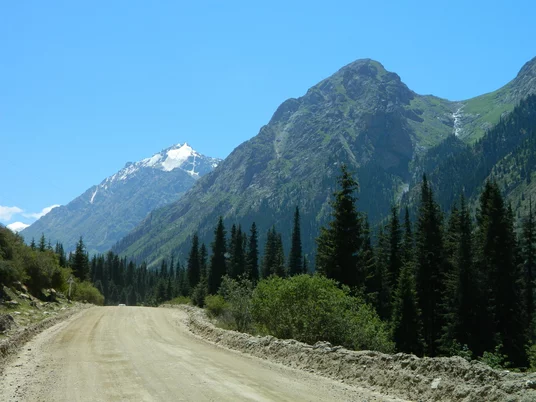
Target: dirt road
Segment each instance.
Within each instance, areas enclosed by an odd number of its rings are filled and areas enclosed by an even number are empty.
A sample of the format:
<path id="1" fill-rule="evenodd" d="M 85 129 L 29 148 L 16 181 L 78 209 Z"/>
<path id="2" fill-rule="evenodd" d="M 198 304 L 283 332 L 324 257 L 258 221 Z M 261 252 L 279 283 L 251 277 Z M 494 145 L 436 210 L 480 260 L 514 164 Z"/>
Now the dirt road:
<path id="1" fill-rule="evenodd" d="M 102 307 L 89 309 L 42 333 L 24 347 L 20 354 L 6 369 L 0 380 L 0 401 L 237 401 L 241 400 L 268 401 L 393 401 L 397 400 L 368 391 L 224 349 L 194 337 L 184 325 L 185 313 L 175 309 L 124 307 Z"/>

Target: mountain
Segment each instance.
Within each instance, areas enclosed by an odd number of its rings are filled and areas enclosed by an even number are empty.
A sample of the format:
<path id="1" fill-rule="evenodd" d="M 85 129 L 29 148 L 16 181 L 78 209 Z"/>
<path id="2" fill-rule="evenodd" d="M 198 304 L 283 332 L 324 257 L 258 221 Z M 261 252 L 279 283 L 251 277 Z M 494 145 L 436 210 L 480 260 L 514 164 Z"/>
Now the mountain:
<path id="1" fill-rule="evenodd" d="M 223 215 L 225 224 L 241 223 L 245 228 L 255 221 L 262 235 L 273 223 L 288 241 L 292 212 L 297 204 L 301 209 L 304 249 L 306 253 L 312 253 L 319 226 L 326 222 L 329 212 L 329 202 L 340 163 L 345 163 L 356 173 L 361 187 L 359 208 L 367 213 L 372 222 L 378 222 L 388 213 L 390 206 L 405 194 L 423 171 L 422 162 L 432 163 L 430 170 L 437 166 L 425 156 L 447 140 L 465 146 L 483 137 L 487 128 L 492 127 L 524 97 L 536 90 L 534 75 L 536 58 L 526 64 L 514 80 L 496 92 L 465 101 L 450 101 L 429 95 L 423 96 L 411 91 L 395 73 L 389 72 L 378 62 L 367 59 L 351 63 L 310 89 L 302 97 L 285 101 L 276 111 L 267 125 L 261 128 L 257 136 L 237 147 L 221 164 L 218 169 L 200 180 L 182 199 L 152 213 L 133 231 L 113 248 L 116 252 L 153 263 L 172 254 L 185 254 L 190 236 L 197 231 L 202 242 L 210 243 L 218 215 Z"/>
<path id="2" fill-rule="evenodd" d="M 221 160 L 201 155 L 185 143 L 175 145 L 137 163 L 127 163 L 123 169 L 94 186 L 66 205 L 55 208 L 20 233 L 28 240 L 32 238 L 38 239 L 42 233 L 53 242 L 61 241 L 67 250 L 73 248 L 78 239 L 82 236 L 89 252 L 104 252 L 138 225 L 149 212 L 177 200 L 194 185 L 197 180 L 211 171 L 219 164 Z"/>

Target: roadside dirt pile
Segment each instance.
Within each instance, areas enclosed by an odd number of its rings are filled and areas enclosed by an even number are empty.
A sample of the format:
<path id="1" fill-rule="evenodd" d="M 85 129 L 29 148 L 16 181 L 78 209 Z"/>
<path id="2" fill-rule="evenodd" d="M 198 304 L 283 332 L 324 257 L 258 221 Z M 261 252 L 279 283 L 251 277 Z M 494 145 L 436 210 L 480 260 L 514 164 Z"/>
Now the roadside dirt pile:
<path id="1" fill-rule="evenodd" d="M 536 373 L 524 374 L 495 370 L 477 361 L 469 362 L 460 357 L 440 358 L 419 358 L 413 355 L 401 354 L 390 355 L 369 351 L 351 351 L 325 342 L 309 345 L 293 340 L 282 340 L 269 336 L 261 337 L 217 328 L 207 317 L 203 310 L 190 306 L 180 306 L 188 312 L 189 318 L 187 324 L 192 332 L 205 339 L 227 348 L 233 349 L 299 369 L 336 379 L 348 384 L 365 387 L 383 394 L 417 401 L 536 401 Z"/>
<path id="2" fill-rule="evenodd" d="M 29 296 L 25 293 L 16 294 L 11 290 L 4 288 L 3 290 L 5 295 L 9 295 L 9 303 L 4 302 L 4 306 L 0 307 L 0 374 L 2 373 L 7 362 L 11 357 L 17 353 L 22 346 L 37 334 L 66 319 L 86 308 L 92 307 L 94 305 L 79 303 L 70 303 L 63 299 L 55 302 L 41 302 Z"/>

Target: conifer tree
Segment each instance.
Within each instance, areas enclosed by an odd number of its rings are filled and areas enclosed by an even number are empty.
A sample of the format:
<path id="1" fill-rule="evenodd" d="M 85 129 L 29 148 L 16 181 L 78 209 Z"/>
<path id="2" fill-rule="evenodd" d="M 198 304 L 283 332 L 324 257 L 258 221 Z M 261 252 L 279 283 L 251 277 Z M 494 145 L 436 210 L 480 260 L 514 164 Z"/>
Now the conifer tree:
<path id="1" fill-rule="evenodd" d="M 234 238 L 231 242 L 232 251 L 230 261 L 230 275 L 232 278 L 236 278 L 242 275 L 245 271 L 245 263 L 244 242 L 242 230 L 240 224 L 237 229 L 233 224 L 234 234 Z"/>
<path id="2" fill-rule="evenodd" d="M 308 274 L 308 263 L 306 255 L 303 255 L 302 268 L 302 274 Z"/>
<path id="3" fill-rule="evenodd" d="M 89 279 L 89 261 L 88 257 L 82 237 L 81 236 L 77 243 L 74 255 L 73 256 L 71 268 L 72 268 L 74 276 L 82 280 Z"/>
<path id="4" fill-rule="evenodd" d="M 532 203 L 529 199 L 529 213 L 523 223 L 522 246 L 522 259 L 524 271 L 524 282 L 523 284 L 525 312 L 525 324 L 529 339 L 529 340 L 534 341 L 535 331 L 534 298 L 536 267 L 536 230 L 534 216 L 532 209 Z"/>
<path id="5" fill-rule="evenodd" d="M 404 232 L 402 246 L 402 263 L 404 264 L 408 263 L 413 262 L 414 256 L 414 242 L 412 230 L 412 226 L 410 218 L 408 206 L 405 207 L 404 228 Z"/>
<path id="6" fill-rule="evenodd" d="M 204 243 L 202 243 L 199 252 L 199 258 L 200 264 L 199 262 L 200 270 L 200 278 L 206 280 L 207 278 L 207 261 L 208 255 L 206 247 Z"/>
<path id="7" fill-rule="evenodd" d="M 423 322 L 423 335 L 426 346 L 426 355 L 435 356 L 438 351 L 438 345 L 443 327 L 444 315 L 442 308 L 443 304 L 445 259 L 443 247 L 443 231 L 442 227 L 443 217 L 438 205 L 434 200 L 432 189 L 429 187 L 426 176 L 424 174 L 421 189 L 421 200 L 417 225 L 416 236 L 416 282 L 417 294 Z"/>
<path id="8" fill-rule="evenodd" d="M 395 206 L 392 206 L 391 211 L 391 217 L 388 225 L 389 247 L 388 277 L 388 283 L 391 291 L 394 291 L 399 278 L 402 265 L 402 232 L 398 216 L 398 212 Z"/>
<path id="9" fill-rule="evenodd" d="M 282 237 L 280 233 L 277 233 L 274 239 L 275 245 L 275 259 L 273 268 L 273 272 L 275 275 L 283 278 L 287 276 L 287 272 L 285 264 L 285 256 L 283 246 Z"/>
<path id="10" fill-rule="evenodd" d="M 192 243 L 187 264 L 187 273 L 188 281 L 190 289 L 193 289 L 199 283 L 201 275 L 200 261 L 199 244 L 199 239 L 197 233 L 195 233 L 192 238 Z"/>
<path id="11" fill-rule="evenodd" d="M 317 251 L 316 262 L 317 272 L 322 274 L 352 288 L 363 286 L 357 281 L 361 276 L 358 258 L 362 245 L 362 219 L 356 208 L 358 184 L 344 164 L 341 167 L 341 175 L 337 179 L 340 189 L 333 194 L 334 198 L 331 202 L 332 212 L 332 218 L 327 227 L 322 227 L 317 242 Z"/>
<path id="12" fill-rule="evenodd" d="M 393 337 L 398 351 L 408 353 L 412 353 L 418 356 L 422 355 L 424 348 L 422 333 L 422 326 L 415 282 L 414 268 L 411 262 L 407 262 L 402 268 L 398 281 L 398 285 L 393 297 L 393 315 L 392 319 Z"/>
<path id="13" fill-rule="evenodd" d="M 516 252 L 517 247 L 513 224 L 513 217 L 510 209 L 506 207 L 499 189 L 497 183 L 488 181 L 480 198 L 480 206 L 477 216 L 477 264 L 482 276 L 481 288 L 483 291 L 480 305 L 488 307 L 478 315 L 480 334 L 479 339 L 480 351 L 492 351 L 498 346 L 502 346 L 502 353 L 506 354 L 512 363 L 517 366 L 525 366 L 527 358 L 525 349 L 526 333 L 523 329 L 523 299 L 519 284 L 522 276 L 518 268 Z"/>
<path id="14" fill-rule="evenodd" d="M 220 217 L 214 233 L 215 235 L 214 241 L 211 246 L 212 248 L 212 253 L 208 281 L 208 288 L 209 294 L 216 294 L 221 284 L 221 279 L 227 272 L 226 251 L 227 253 L 226 242 L 226 233 L 222 217 Z"/>
<path id="15" fill-rule="evenodd" d="M 261 268 L 261 273 L 262 278 L 266 278 L 275 273 L 274 270 L 275 265 L 277 256 L 276 257 L 277 249 L 276 251 L 277 234 L 274 226 L 268 230 L 267 236 Z"/>
<path id="16" fill-rule="evenodd" d="M 257 229 L 254 221 L 251 226 L 249 239 L 247 253 L 247 260 L 246 264 L 247 270 L 247 277 L 255 283 L 259 280 L 258 254 L 258 240 Z"/>
<path id="17" fill-rule="evenodd" d="M 392 305 L 391 296 L 391 287 L 389 271 L 388 271 L 390 251 L 389 239 L 389 235 L 385 233 L 384 229 L 380 227 L 378 238 L 378 242 L 375 262 L 374 267 L 374 274 L 372 279 L 369 283 L 370 291 L 369 297 L 372 296 L 372 300 L 380 317 L 383 320 L 387 320 L 391 318 L 391 309 Z"/>
<path id="18" fill-rule="evenodd" d="M 301 234 L 300 225 L 300 216 L 299 207 L 297 206 L 295 210 L 290 253 L 289 256 L 288 272 L 290 276 L 301 274 L 303 270 Z"/>
<path id="19" fill-rule="evenodd" d="M 167 261 L 164 257 L 161 262 L 160 275 L 161 278 L 167 278 L 168 276 L 168 272 Z"/>
<path id="20" fill-rule="evenodd" d="M 35 251 L 37 247 L 36 246 L 35 240 L 33 237 L 30 244 L 30 248 Z"/>
<path id="21" fill-rule="evenodd" d="M 39 246 L 38 250 L 41 252 L 44 252 L 46 249 L 46 240 L 44 234 L 43 232 L 39 242 Z"/>

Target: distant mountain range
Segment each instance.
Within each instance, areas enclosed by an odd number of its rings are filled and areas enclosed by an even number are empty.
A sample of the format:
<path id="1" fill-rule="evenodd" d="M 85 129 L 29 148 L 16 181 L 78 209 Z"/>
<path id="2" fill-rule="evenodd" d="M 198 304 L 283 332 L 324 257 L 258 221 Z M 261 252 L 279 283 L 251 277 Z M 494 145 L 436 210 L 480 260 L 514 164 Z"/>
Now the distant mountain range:
<path id="1" fill-rule="evenodd" d="M 80 236 L 82 236 L 89 252 L 104 252 L 108 250 L 142 221 L 150 211 L 178 200 L 181 196 L 195 184 L 198 179 L 211 172 L 222 160 L 201 155 L 186 143 L 173 146 L 136 163 L 127 163 L 123 169 L 94 186 L 66 205 L 57 207 L 21 232 L 27 241 L 33 238 L 37 241 L 42 234 L 53 242 L 61 241 L 67 250 L 73 249 Z"/>
<path id="2" fill-rule="evenodd" d="M 185 196 L 170 204 L 154 211 L 114 247 L 114 251 L 153 264 L 172 255 L 186 255 L 189 238 L 196 231 L 202 242 L 210 243 L 218 216 L 222 215 L 226 224 L 238 223 L 247 228 L 254 220 L 263 235 L 273 223 L 289 242 L 292 212 L 297 205 L 301 209 L 304 251 L 311 254 L 319 227 L 327 221 L 329 214 L 329 201 L 341 163 L 346 163 L 356 174 L 360 183 L 359 208 L 367 213 L 372 223 L 379 222 L 388 212 L 391 206 L 410 193 L 424 171 L 437 169 L 441 160 L 426 157 L 437 152 L 438 147 L 445 147 L 443 159 L 459 148 L 468 149 L 485 136 L 487 132 L 508 115 L 519 102 L 536 91 L 536 59 L 531 60 L 521 70 L 515 79 L 497 91 L 464 101 L 450 101 L 430 95 L 419 95 L 408 88 L 395 73 L 389 72 L 378 62 L 367 59 L 353 62 L 311 88 L 301 98 L 285 100 L 275 112 L 269 123 L 261 128 L 257 136 L 237 147 L 215 170 L 199 180 Z M 504 152 L 513 152 L 510 147 Z"/>

